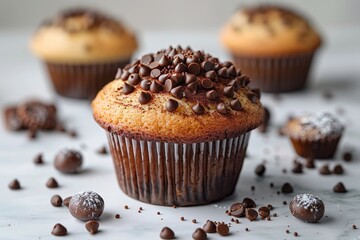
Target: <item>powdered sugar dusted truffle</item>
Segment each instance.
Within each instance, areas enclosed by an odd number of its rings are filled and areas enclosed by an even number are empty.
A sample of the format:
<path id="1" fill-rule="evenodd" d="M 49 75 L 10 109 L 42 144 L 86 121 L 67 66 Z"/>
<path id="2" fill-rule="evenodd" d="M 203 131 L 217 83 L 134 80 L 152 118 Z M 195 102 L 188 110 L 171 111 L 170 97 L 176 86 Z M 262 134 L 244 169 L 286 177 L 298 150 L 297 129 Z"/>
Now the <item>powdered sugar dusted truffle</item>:
<path id="1" fill-rule="evenodd" d="M 316 222 L 320 220 L 324 214 L 325 210 L 325 207 L 323 201 L 315 195 L 305 193 L 307 194 L 299 194 L 295 196 L 292 200 L 289 205 L 289 208 L 293 216 L 303 221 L 311 223 Z"/>
<path id="2" fill-rule="evenodd" d="M 89 191 L 83 191 L 85 192 L 80 192 L 74 195 L 71 199 L 69 205 L 69 210 L 73 217 L 74 217 L 80 220 L 86 221 L 99 219 L 103 212 L 104 208 L 104 201 L 100 195 L 95 192 Z"/>

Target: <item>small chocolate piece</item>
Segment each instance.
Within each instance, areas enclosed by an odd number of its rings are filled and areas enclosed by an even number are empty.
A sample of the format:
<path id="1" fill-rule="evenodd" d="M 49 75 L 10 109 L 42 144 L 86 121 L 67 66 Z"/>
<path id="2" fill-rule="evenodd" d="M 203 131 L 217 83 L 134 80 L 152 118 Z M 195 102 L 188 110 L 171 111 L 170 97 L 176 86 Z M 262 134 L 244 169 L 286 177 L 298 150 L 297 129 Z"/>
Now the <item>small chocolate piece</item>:
<path id="1" fill-rule="evenodd" d="M 165 107 L 168 110 L 166 111 L 173 112 L 178 108 L 179 104 L 176 100 L 172 99 L 170 99 L 166 102 Z"/>
<path id="2" fill-rule="evenodd" d="M 229 82 L 229 85 L 234 87 L 234 90 L 235 92 L 239 90 L 241 87 L 237 79 L 233 79 L 233 80 Z"/>
<path id="3" fill-rule="evenodd" d="M 336 164 L 338 165 L 335 165 L 332 172 L 337 175 L 342 175 L 344 172 L 344 170 L 341 164 Z"/>
<path id="4" fill-rule="evenodd" d="M 103 212 L 104 208 L 104 202 L 101 196 L 98 194 L 94 192 L 90 191 L 85 191 L 76 194 L 72 197 L 69 203 L 69 210 L 73 217 L 83 221 L 94 220 L 99 219 Z"/>
<path id="5" fill-rule="evenodd" d="M 210 70 L 212 71 L 209 71 L 205 73 L 205 77 L 212 80 L 217 80 L 217 76 L 218 77 L 215 71 L 214 70 Z"/>
<path id="6" fill-rule="evenodd" d="M 139 73 L 139 66 L 135 65 L 134 65 L 132 66 L 128 69 L 129 74 L 130 73 L 131 74 L 135 73 Z"/>
<path id="7" fill-rule="evenodd" d="M 115 218 L 118 219 L 120 218 L 120 214 L 115 214 Z"/>
<path id="8" fill-rule="evenodd" d="M 54 165 L 57 170 L 63 173 L 69 174 L 73 174 L 79 172 L 81 168 L 83 160 L 82 157 L 81 153 L 75 150 L 63 149 L 55 156 Z"/>
<path id="9" fill-rule="evenodd" d="M 155 68 L 152 70 L 151 69 L 150 76 L 153 78 L 157 78 L 161 75 L 161 71 L 159 69 Z"/>
<path id="10" fill-rule="evenodd" d="M 140 84 L 141 88 L 144 90 L 150 90 L 150 86 L 152 82 L 149 80 L 142 80 Z"/>
<path id="11" fill-rule="evenodd" d="M 198 78 L 194 75 L 189 73 L 185 73 L 185 82 L 187 85 L 196 81 L 197 79 Z"/>
<path id="12" fill-rule="evenodd" d="M 67 230 L 62 224 L 58 223 L 56 225 L 55 223 L 55 227 L 54 225 L 52 232 L 50 233 L 55 236 L 63 236 L 67 235 Z"/>
<path id="13" fill-rule="evenodd" d="M 16 179 L 12 180 L 8 185 L 9 189 L 13 190 L 17 190 L 21 189 L 21 187 L 19 181 Z"/>
<path id="14" fill-rule="evenodd" d="M 163 86 L 156 81 L 152 81 L 151 85 L 150 86 L 150 91 L 154 93 L 157 93 L 161 91 L 162 89 L 163 91 Z"/>
<path id="15" fill-rule="evenodd" d="M 105 146 L 103 146 L 101 147 L 97 150 L 98 155 L 99 154 L 104 155 L 108 154 L 107 148 Z"/>
<path id="16" fill-rule="evenodd" d="M 167 79 L 165 82 L 164 87 L 164 91 L 166 92 L 170 92 L 173 88 L 175 85 L 174 81 L 171 79 Z"/>
<path id="17" fill-rule="evenodd" d="M 235 217 L 241 217 L 245 216 L 245 209 L 246 209 L 244 204 L 242 203 L 234 203 L 236 204 L 232 204 L 230 208 L 230 214 Z"/>
<path id="18" fill-rule="evenodd" d="M 198 115 L 204 114 L 205 110 L 205 108 L 199 103 L 198 103 L 192 107 L 192 109 L 195 114 L 200 114 Z"/>
<path id="19" fill-rule="evenodd" d="M 303 165 L 299 162 L 295 162 L 293 168 L 292 167 L 292 172 L 296 174 L 300 174 L 303 173 Z"/>
<path id="20" fill-rule="evenodd" d="M 315 160 L 312 158 L 307 158 L 306 160 L 305 158 L 305 163 L 304 165 L 306 168 L 313 169 L 316 167 L 315 164 Z"/>
<path id="21" fill-rule="evenodd" d="M 52 205 L 52 206 L 56 207 L 60 207 L 62 205 L 63 201 L 61 197 L 62 196 L 57 195 L 53 195 L 50 200 L 50 201 Z"/>
<path id="22" fill-rule="evenodd" d="M 205 89 L 211 89 L 213 86 L 213 82 L 209 79 L 211 78 L 205 78 L 201 80 L 201 86 Z"/>
<path id="23" fill-rule="evenodd" d="M 34 164 L 39 165 L 43 165 L 44 163 L 43 159 L 43 155 L 40 153 L 36 155 L 33 160 Z"/>
<path id="24" fill-rule="evenodd" d="M 59 186 L 56 180 L 54 179 L 56 178 L 49 178 L 47 182 L 46 181 L 46 186 L 49 188 L 58 188 Z"/>
<path id="25" fill-rule="evenodd" d="M 121 80 L 126 81 L 130 75 L 130 73 L 128 71 L 124 70 L 121 76 Z"/>
<path id="26" fill-rule="evenodd" d="M 285 194 L 289 193 L 292 193 L 294 191 L 292 185 L 290 183 L 286 182 L 285 182 L 282 187 L 281 190 L 282 193 L 287 193 Z"/>
<path id="27" fill-rule="evenodd" d="M 179 87 L 176 87 L 172 89 L 171 90 L 170 92 L 172 96 L 178 99 L 182 99 L 183 97 L 183 87 L 181 86 L 177 86 Z"/>
<path id="28" fill-rule="evenodd" d="M 292 215 L 297 218 L 303 221 L 311 223 L 319 221 L 323 216 L 325 211 L 325 207 L 324 204 L 321 199 L 320 199 L 316 196 L 312 194 L 299 194 L 295 196 L 294 197 L 289 204 L 289 208 Z"/>
<path id="29" fill-rule="evenodd" d="M 319 173 L 322 175 L 331 175 L 331 172 L 328 164 L 324 164 L 319 170 Z"/>
<path id="30" fill-rule="evenodd" d="M 258 95 L 255 93 L 251 92 L 247 94 L 248 99 L 253 103 L 256 103 L 258 98 Z"/>
<path id="31" fill-rule="evenodd" d="M 337 193 L 346 193 L 347 191 L 346 187 L 345 186 L 342 182 L 338 182 L 333 188 L 333 191 Z"/>
<path id="32" fill-rule="evenodd" d="M 203 229 L 199 228 L 197 228 L 192 235 L 192 238 L 195 240 L 205 240 L 207 239 L 207 235 L 205 231 Z"/>
<path id="33" fill-rule="evenodd" d="M 176 55 L 176 57 L 175 55 L 172 63 L 175 67 L 176 66 L 184 61 L 180 58 L 180 57 Z"/>
<path id="34" fill-rule="evenodd" d="M 240 111 L 242 108 L 242 106 L 239 100 L 240 99 L 235 99 L 230 102 L 230 106 L 233 110 L 238 111 Z"/>
<path id="35" fill-rule="evenodd" d="M 186 71 L 187 70 L 187 66 L 183 63 L 180 63 L 176 65 L 175 70 L 176 73 L 182 73 Z"/>
<path id="36" fill-rule="evenodd" d="M 358 228 L 357 227 L 354 223 L 352 226 L 352 230 L 353 228 L 354 230 Z"/>
<path id="37" fill-rule="evenodd" d="M 69 207 L 70 199 L 71 201 L 72 196 L 67 196 L 69 197 L 66 197 L 63 201 L 64 206 Z"/>
<path id="38" fill-rule="evenodd" d="M 96 234 L 98 231 L 99 226 L 99 222 L 95 220 L 90 220 L 86 222 L 85 227 L 90 234 Z"/>
<path id="39" fill-rule="evenodd" d="M 258 212 L 255 210 L 251 208 L 247 208 L 245 211 L 245 214 L 246 218 L 247 218 L 251 221 L 253 221 L 257 219 L 258 217 Z"/>
<path id="40" fill-rule="evenodd" d="M 219 114 L 224 114 L 224 115 L 228 113 L 228 110 L 225 104 L 223 103 L 219 103 L 216 107 L 217 112 L 221 113 Z"/>
<path id="41" fill-rule="evenodd" d="M 205 61 L 201 63 L 201 66 L 205 72 L 207 72 L 213 70 L 215 67 L 214 63 L 209 61 Z"/>
<path id="42" fill-rule="evenodd" d="M 216 229 L 217 233 L 221 235 L 222 236 L 227 236 L 229 233 L 229 229 L 228 225 L 223 223 L 219 223 L 216 227 Z"/>
<path id="43" fill-rule="evenodd" d="M 283 201 L 283 203 L 282 201 L 283 205 L 287 205 L 287 201 Z"/>
<path id="44" fill-rule="evenodd" d="M 352 152 L 348 151 L 344 152 L 342 156 L 344 161 L 349 162 L 351 162 L 353 157 L 353 156 Z"/>
<path id="45" fill-rule="evenodd" d="M 208 233 L 216 233 L 216 226 L 214 222 L 210 220 L 207 220 L 207 221 L 203 227 L 204 231 Z"/>
<path id="46" fill-rule="evenodd" d="M 199 64 L 195 62 L 191 63 L 188 66 L 188 72 L 192 74 L 197 75 L 201 72 L 201 68 Z"/>
<path id="47" fill-rule="evenodd" d="M 197 223 L 197 221 L 198 220 L 194 219 L 193 218 L 192 223 Z"/>
<path id="48" fill-rule="evenodd" d="M 164 227 L 161 231 L 160 234 L 160 238 L 163 239 L 173 239 L 175 238 L 175 234 L 174 234 L 173 230 L 168 227 Z"/>
<path id="49" fill-rule="evenodd" d="M 263 164 L 259 164 L 255 169 L 255 171 L 256 175 L 261 176 L 263 176 L 266 170 L 265 166 Z"/>
<path id="50" fill-rule="evenodd" d="M 225 96 L 230 97 L 228 98 L 233 98 L 234 96 L 234 88 L 231 86 L 228 86 L 224 87 L 223 91 Z"/>
<path id="51" fill-rule="evenodd" d="M 128 83 L 132 85 L 133 86 L 134 86 L 140 83 L 140 79 L 141 81 L 139 74 L 135 73 L 133 73 L 129 76 L 128 81 Z"/>
<path id="52" fill-rule="evenodd" d="M 142 65 L 141 67 L 140 65 L 139 74 L 141 77 L 145 77 L 150 75 L 151 70 L 148 66 Z"/>
<path id="53" fill-rule="evenodd" d="M 230 77 L 236 77 L 237 73 L 235 68 L 234 65 L 232 65 L 228 67 L 227 72 Z"/>
<path id="54" fill-rule="evenodd" d="M 125 95 L 127 95 L 133 92 L 135 88 L 129 84 L 128 83 L 124 83 L 123 87 L 122 88 L 122 93 Z"/>
<path id="55" fill-rule="evenodd" d="M 151 94 L 147 92 L 141 91 L 140 95 L 139 96 L 138 100 L 140 104 L 146 104 L 151 101 Z"/>
<path id="56" fill-rule="evenodd" d="M 161 57 L 158 62 L 160 63 L 158 64 L 162 67 L 165 67 L 171 64 L 171 60 L 165 55 Z"/>
<path id="57" fill-rule="evenodd" d="M 262 206 L 264 207 L 260 207 L 258 210 L 258 212 L 261 217 L 262 218 L 266 218 L 270 216 L 270 209 L 266 206 Z"/>
<path id="58" fill-rule="evenodd" d="M 74 130 L 70 130 L 66 133 L 72 138 L 76 138 L 78 135 L 76 131 Z"/>
<path id="59" fill-rule="evenodd" d="M 187 85 L 187 89 L 192 92 L 196 93 L 198 87 L 198 83 L 197 82 L 193 82 Z"/>
<path id="60" fill-rule="evenodd" d="M 220 68 L 217 72 L 217 75 L 222 78 L 227 78 L 229 77 L 228 72 L 226 67 L 224 67 Z"/>
<path id="61" fill-rule="evenodd" d="M 218 97 L 218 95 L 216 91 L 214 90 L 210 90 L 206 92 L 206 98 L 210 100 L 216 100 Z"/>
<path id="62" fill-rule="evenodd" d="M 243 199 L 243 202 L 242 202 L 245 208 L 254 208 L 256 207 L 256 203 L 251 198 L 247 198 L 247 197 Z"/>

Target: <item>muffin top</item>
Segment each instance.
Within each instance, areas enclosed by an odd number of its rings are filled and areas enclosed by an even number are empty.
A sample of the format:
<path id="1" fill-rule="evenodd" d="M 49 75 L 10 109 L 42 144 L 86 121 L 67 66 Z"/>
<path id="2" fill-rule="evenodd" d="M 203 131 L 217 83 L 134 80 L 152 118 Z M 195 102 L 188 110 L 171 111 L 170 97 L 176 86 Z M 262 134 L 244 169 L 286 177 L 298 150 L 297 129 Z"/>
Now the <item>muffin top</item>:
<path id="1" fill-rule="evenodd" d="M 321 40 L 319 35 L 304 17 L 288 9 L 282 7 L 266 5 L 262 5 L 250 8 L 243 8 L 236 11 L 228 22 L 221 31 L 221 42 L 230 52 L 234 54 L 256 56 L 265 56 L 269 55 L 273 56 L 311 52 L 320 46 Z"/>
<path id="2" fill-rule="evenodd" d="M 331 137 L 338 137 L 343 133 L 344 127 L 340 121 L 333 115 L 329 113 L 308 113 L 303 115 L 289 120 L 285 127 L 284 131 L 288 135 L 293 138 L 315 140 Z"/>
<path id="3" fill-rule="evenodd" d="M 256 89 L 251 90 L 248 86 L 250 79 L 235 68 L 231 62 L 221 62 L 216 58 L 201 51 L 194 51 L 189 48 L 184 49 L 180 47 L 170 48 L 142 56 L 141 58 L 126 66 L 123 70 L 119 69 L 115 80 L 106 85 L 97 95 L 92 104 L 94 117 L 98 124 L 108 131 L 120 135 L 142 140 L 188 143 L 210 141 L 236 137 L 260 125 L 263 117 L 263 108 L 259 100 L 260 94 Z"/>
<path id="4" fill-rule="evenodd" d="M 94 63 L 106 61 L 110 61 L 125 60 L 131 57 L 132 53 L 137 49 L 137 42 L 133 34 L 117 21 L 102 14 L 96 11 L 85 9 L 71 9 L 63 12 L 50 21 L 45 22 L 38 30 L 33 37 L 30 44 L 30 48 L 34 54 L 47 61 L 59 63 Z"/>

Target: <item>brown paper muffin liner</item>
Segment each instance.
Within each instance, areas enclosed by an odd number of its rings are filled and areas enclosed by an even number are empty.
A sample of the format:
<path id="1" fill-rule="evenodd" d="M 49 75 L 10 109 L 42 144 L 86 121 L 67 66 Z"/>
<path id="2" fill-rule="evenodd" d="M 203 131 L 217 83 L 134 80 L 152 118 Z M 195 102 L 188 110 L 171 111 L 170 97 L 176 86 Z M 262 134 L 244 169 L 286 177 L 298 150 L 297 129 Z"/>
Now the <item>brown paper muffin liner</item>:
<path id="1" fill-rule="evenodd" d="M 84 99 L 90 99 L 94 98 L 99 90 L 106 84 L 114 79 L 116 73 L 118 68 L 122 68 L 128 63 L 130 59 L 120 61 L 107 63 L 85 64 L 65 64 L 45 62 L 48 72 L 53 84 L 55 90 L 58 94 L 66 97 Z"/>
<path id="2" fill-rule="evenodd" d="M 250 86 L 254 88 L 258 88 L 264 92 L 287 92 L 301 90 L 306 86 L 314 53 L 309 53 L 307 54 L 303 54 L 275 57 L 254 57 L 234 55 L 233 58 L 235 64 L 241 71 L 252 79 Z"/>
<path id="3" fill-rule="evenodd" d="M 200 205 L 218 201 L 234 192 L 243 163 L 248 142 L 250 135 L 250 131 L 238 137 L 215 141 L 188 144 L 135 140 L 108 132 L 107 133 L 108 139 L 119 185 L 124 193 L 133 198 L 151 204 L 171 206 L 175 205 L 179 206 Z"/>
<path id="4" fill-rule="evenodd" d="M 305 140 L 303 139 L 289 137 L 297 154 L 302 157 L 305 158 L 324 159 L 328 159 L 333 158 L 340 140 L 341 136 L 337 136 L 339 137 L 331 137 L 318 140 L 314 141 Z"/>

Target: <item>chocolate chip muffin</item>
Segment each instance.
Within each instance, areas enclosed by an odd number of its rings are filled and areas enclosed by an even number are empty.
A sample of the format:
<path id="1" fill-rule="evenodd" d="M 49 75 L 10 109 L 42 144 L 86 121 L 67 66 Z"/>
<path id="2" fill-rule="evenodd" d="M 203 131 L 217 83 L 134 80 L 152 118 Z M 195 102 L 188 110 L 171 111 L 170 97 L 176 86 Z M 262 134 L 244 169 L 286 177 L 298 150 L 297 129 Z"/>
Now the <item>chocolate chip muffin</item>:
<path id="1" fill-rule="evenodd" d="M 93 10 L 87 9 L 71 9 L 61 13 L 53 19 L 44 23 L 35 34 L 30 43 L 30 48 L 34 54 L 44 61 L 55 89 L 57 93 L 63 96 L 75 98 L 93 98 L 100 89 L 114 78 L 118 67 L 123 67 L 129 62 L 132 55 L 137 47 L 137 42 L 133 34 L 117 21 L 103 14 Z"/>
<path id="2" fill-rule="evenodd" d="M 216 58 L 201 51 L 194 51 L 189 48 L 170 48 L 142 56 L 140 60 L 135 61 L 117 74 L 117 79 L 105 86 L 98 94 L 92 103 L 94 118 L 99 125 L 106 130 L 120 187 L 127 195 L 144 202 L 161 205 L 174 205 L 181 206 L 205 204 L 219 200 L 233 193 L 242 167 L 251 130 L 259 126 L 263 118 L 263 109 L 259 99 L 258 91 L 253 91 L 247 86 L 250 81 L 248 77 L 242 74 L 229 62 L 221 62 Z"/>
<path id="3" fill-rule="evenodd" d="M 237 10 L 222 30 L 221 35 L 221 41 L 224 46 L 232 55 L 235 63 L 245 74 L 252 78 L 252 86 L 259 88 L 265 92 L 286 92 L 299 90 L 303 89 L 306 85 L 313 58 L 317 50 L 321 44 L 321 38 L 318 33 L 306 19 L 301 15 L 287 8 L 273 5 L 261 5 Z"/>
<path id="4" fill-rule="evenodd" d="M 334 155 L 344 130 L 344 126 L 340 122 L 335 116 L 329 113 L 309 113 L 293 118 L 289 120 L 284 128 L 284 133 L 288 135 L 293 145 L 295 150 L 299 156 L 306 158 L 325 159 L 332 158 Z"/>

